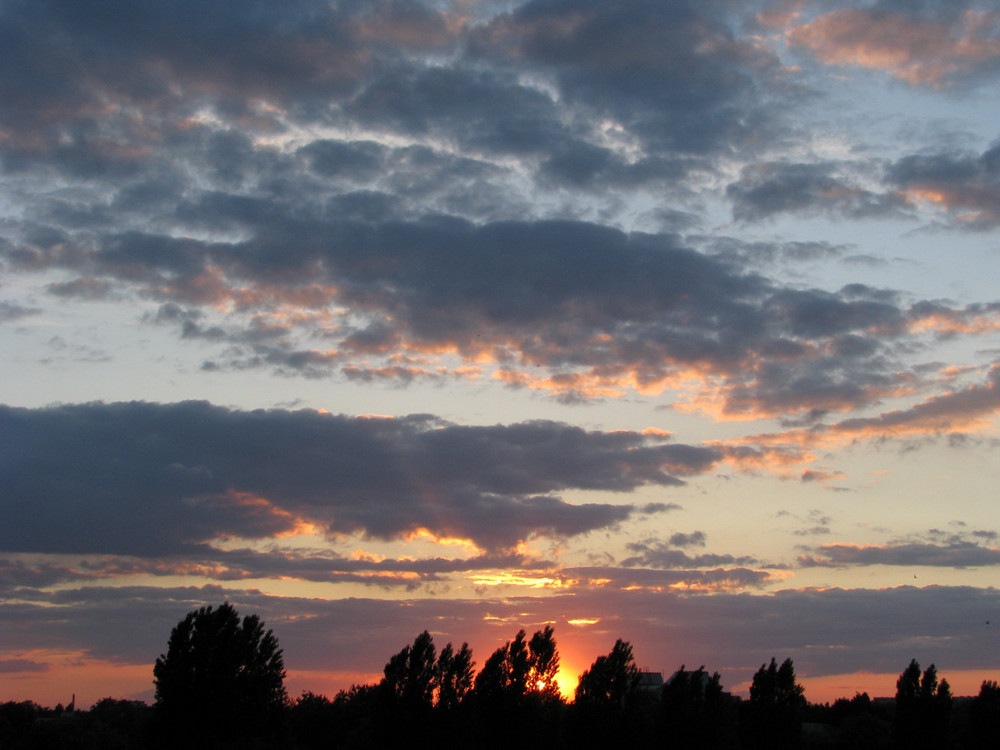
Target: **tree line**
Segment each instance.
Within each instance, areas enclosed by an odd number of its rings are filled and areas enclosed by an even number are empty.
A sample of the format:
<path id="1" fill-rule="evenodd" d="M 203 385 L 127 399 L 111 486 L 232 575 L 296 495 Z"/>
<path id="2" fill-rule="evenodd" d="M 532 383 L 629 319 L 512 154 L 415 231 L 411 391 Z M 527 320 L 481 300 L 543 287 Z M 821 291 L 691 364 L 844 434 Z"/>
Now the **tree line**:
<path id="1" fill-rule="evenodd" d="M 307 691 L 293 700 L 286 694 L 283 653 L 273 632 L 255 615 L 241 617 L 230 604 L 193 610 L 172 631 L 165 651 L 154 664 L 155 704 L 106 698 L 84 711 L 42 708 L 30 702 L 0 703 L 0 748 L 13 750 L 59 748 L 149 750 L 181 748 L 314 750 L 363 750 L 379 748 L 518 748 L 546 750 L 633 747 L 694 750 L 792 750 L 800 748 L 954 749 L 1000 747 L 1000 685 L 986 680 L 975 698 L 956 699 L 933 665 L 924 669 L 914 660 L 900 673 L 894 700 L 872 700 L 865 692 L 827 704 L 809 704 L 790 660 L 765 662 L 754 675 L 747 700 L 725 692 L 718 673 L 680 668 L 664 683 L 639 672 L 630 643 L 620 639 L 581 675 L 572 700 L 563 699 L 558 689 L 559 653 L 553 628 L 547 626 L 528 637 L 524 629 L 488 656 L 478 673 L 469 644 L 437 646 L 427 630 L 387 660 L 381 681 L 340 691 L 332 698 Z"/>

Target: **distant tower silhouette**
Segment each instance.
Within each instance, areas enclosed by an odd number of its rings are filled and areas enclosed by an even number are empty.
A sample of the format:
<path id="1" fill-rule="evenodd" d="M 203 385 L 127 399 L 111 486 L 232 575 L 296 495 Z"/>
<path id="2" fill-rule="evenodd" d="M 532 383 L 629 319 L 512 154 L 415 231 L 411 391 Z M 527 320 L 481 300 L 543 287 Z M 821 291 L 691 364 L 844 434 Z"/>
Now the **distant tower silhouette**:
<path id="1" fill-rule="evenodd" d="M 67 705 L 66 711 L 70 712 L 74 712 L 75 710 L 75 693 L 73 693 L 72 696 L 71 702 Z"/>

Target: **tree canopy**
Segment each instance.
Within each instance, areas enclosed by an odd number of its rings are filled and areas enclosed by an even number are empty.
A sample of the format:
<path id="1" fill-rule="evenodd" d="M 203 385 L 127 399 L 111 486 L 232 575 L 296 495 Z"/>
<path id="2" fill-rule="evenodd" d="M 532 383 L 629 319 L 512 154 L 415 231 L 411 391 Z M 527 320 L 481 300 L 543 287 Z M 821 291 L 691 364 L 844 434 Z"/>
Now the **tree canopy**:
<path id="1" fill-rule="evenodd" d="M 624 706 L 627 700 L 637 689 L 639 680 L 639 671 L 634 661 L 632 645 L 619 638 L 608 655 L 598 657 L 588 670 L 581 674 L 574 698 L 578 704 L 596 707 L 600 706 L 615 707 Z"/>
<path id="2" fill-rule="evenodd" d="M 287 700 L 284 684 L 285 673 L 282 652 L 272 631 L 264 629 L 264 624 L 256 614 L 240 618 L 238 612 L 227 602 L 215 609 L 208 605 L 190 613 L 174 627 L 169 638 L 167 652 L 157 659 L 154 666 L 155 706 L 163 725 L 168 732 L 198 738 L 207 744 L 215 742 L 236 742 L 242 738 L 263 741 L 275 729 Z"/>
<path id="3" fill-rule="evenodd" d="M 520 630 L 513 640 L 495 650 L 487 660 L 475 681 L 476 696 L 482 701 L 489 702 L 500 701 L 518 703 L 528 696 L 536 696 L 544 700 L 559 700 L 559 693 L 556 678 L 559 667 L 559 656 L 552 626 L 546 626 L 543 630 L 535 632 L 528 642 L 524 629 Z"/>

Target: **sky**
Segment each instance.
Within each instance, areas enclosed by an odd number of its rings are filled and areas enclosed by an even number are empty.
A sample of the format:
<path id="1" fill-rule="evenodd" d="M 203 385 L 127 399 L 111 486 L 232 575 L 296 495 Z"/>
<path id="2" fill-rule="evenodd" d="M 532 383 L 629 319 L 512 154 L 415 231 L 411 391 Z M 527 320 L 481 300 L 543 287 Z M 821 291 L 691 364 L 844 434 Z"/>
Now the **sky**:
<path id="1" fill-rule="evenodd" d="M 519 631 L 554 626 L 568 696 L 578 674 L 623 637 L 645 670 L 705 667 L 738 695 L 769 658 L 791 658 L 810 701 L 894 694 L 896 677 L 914 657 L 967 695 L 1000 674 L 1000 516 L 996 509 L 1000 470 L 1000 9 L 985 0 L 616 0 L 290 0 L 280 3 L 209 0 L 3 0 L 0 4 L 0 699 L 87 705 L 105 696 L 152 700 L 152 664 L 187 611 L 224 602 L 263 618 L 283 646 L 291 696 L 376 681 L 386 660 L 426 628 L 437 644 L 469 642 L 478 665 Z"/>

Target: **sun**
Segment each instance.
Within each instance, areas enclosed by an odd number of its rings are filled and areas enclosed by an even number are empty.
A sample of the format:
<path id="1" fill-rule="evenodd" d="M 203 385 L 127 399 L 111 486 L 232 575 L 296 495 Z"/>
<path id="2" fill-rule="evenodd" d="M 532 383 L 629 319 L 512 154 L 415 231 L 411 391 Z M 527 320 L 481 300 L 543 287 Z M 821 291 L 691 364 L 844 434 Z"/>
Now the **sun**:
<path id="1" fill-rule="evenodd" d="M 560 669 L 555 679 L 559 690 L 564 699 L 569 700 L 573 699 L 578 681 L 578 675 L 564 670 Z"/>

